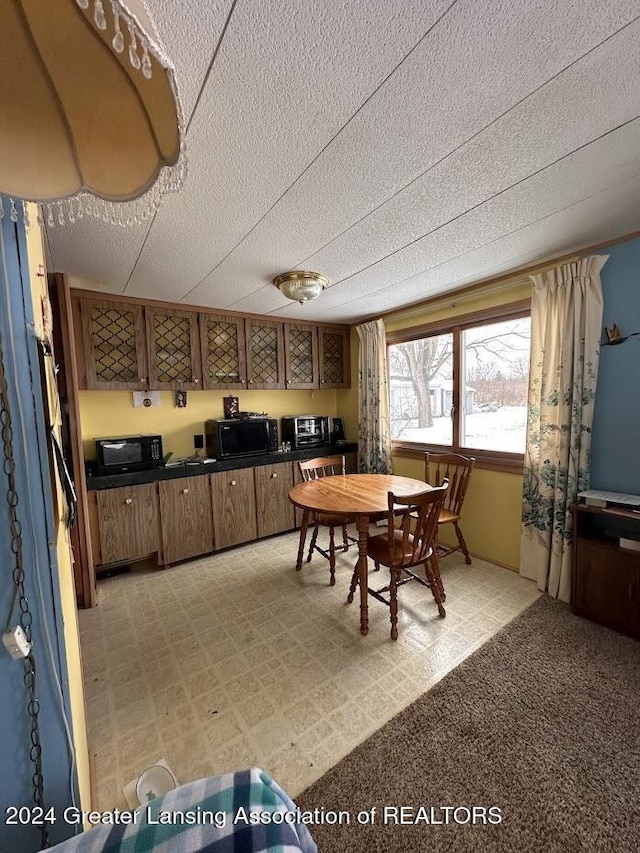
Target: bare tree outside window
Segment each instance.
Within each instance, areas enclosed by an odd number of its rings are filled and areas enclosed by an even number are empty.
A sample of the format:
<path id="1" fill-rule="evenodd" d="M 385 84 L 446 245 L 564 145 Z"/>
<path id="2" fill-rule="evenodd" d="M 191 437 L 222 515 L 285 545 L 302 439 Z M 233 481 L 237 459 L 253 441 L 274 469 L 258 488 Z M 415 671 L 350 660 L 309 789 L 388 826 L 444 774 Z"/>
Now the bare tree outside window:
<path id="1" fill-rule="evenodd" d="M 449 446 L 453 444 L 453 416 L 458 418 L 460 447 L 523 453 L 526 424 L 526 405 L 528 385 L 530 339 L 530 317 L 472 326 L 456 334 L 449 332 L 389 346 L 390 405 L 392 438 L 430 444 Z M 453 354 L 455 345 L 460 346 L 460 362 L 462 374 L 460 396 L 454 413 L 454 397 Z"/>

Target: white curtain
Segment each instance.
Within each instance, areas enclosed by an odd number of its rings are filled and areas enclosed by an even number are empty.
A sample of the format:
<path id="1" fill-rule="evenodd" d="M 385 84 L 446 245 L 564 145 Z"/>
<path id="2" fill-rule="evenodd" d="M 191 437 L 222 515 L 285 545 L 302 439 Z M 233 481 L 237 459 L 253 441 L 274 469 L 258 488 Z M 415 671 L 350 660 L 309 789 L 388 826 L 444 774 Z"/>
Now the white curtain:
<path id="1" fill-rule="evenodd" d="M 367 473 L 392 473 L 392 464 L 389 413 L 389 396 L 387 366 L 385 329 L 382 318 L 357 327 L 359 343 L 358 391 L 359 395 L 359 442 L 358 463 L 359 471 Z"/>
<path id="2" fill-rule="evenodd" d="M 571 508 L 578 493 L 589 487 L 591 433 L 599 358 L 603 304 L 600 272 L 609 256 L 597 255 L 559 266 L 532 277 L 531 351 L 526 448 L 524 462 L 522 533 L 520 574 L 536 581 L 539 589 L 568 602 L 571 590 L 571 555 L 573 530 Z"/>

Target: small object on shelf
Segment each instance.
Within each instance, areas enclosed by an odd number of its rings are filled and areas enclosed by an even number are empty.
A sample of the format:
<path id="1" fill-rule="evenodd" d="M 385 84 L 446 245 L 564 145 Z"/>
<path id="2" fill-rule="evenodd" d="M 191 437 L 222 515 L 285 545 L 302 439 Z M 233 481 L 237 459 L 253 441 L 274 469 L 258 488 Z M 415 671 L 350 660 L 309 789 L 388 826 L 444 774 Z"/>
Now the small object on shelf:
<path id="1" fill-rule="evenodd" d="M 627 335 L 622 335 L 622 334 L 618 325 L 614 323 L 611 328 L 604 327 L 606 340 L 601 342 L 601 345 L 615 345 L 623 343 L 630 337 L 640 335 L 640 332 L 633 332 Z"/>
<path id="2" fill-rule="evenodd" d="M 237 417 L 239 412 L 239 398 L 235 396 L 227 396 L 223 398 L 224 419 L 229 419 Z"/>

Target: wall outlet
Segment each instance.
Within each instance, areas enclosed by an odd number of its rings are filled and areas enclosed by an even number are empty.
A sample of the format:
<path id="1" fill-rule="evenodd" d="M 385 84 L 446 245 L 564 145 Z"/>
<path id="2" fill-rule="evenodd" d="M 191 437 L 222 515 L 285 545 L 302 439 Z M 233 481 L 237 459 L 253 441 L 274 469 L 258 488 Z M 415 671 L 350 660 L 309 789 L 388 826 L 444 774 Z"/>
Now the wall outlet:
<path id="1" fill-rule="evenodd" d="M 3 644 L 13 659 L 18 660 L 27 657 L 31 649 L 31 644 L 28 642 L 23 630 L 20 626 L 14 626 L 7 629 L 3 634 Z"/>

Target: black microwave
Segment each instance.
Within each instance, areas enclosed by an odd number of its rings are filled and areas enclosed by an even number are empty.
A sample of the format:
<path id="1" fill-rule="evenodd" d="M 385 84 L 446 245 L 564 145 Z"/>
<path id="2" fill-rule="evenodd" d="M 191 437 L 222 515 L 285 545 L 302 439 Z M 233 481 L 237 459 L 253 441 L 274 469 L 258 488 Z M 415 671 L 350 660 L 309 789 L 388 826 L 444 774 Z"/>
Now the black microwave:
<path id="1" fill-rule="evenodd" d="M 158 435 L 134 435 L 114 438 L 102 438 L 96 440 L 96 458 L 98 474 L 103 475 L 114 473 L 122 473 L 152 469 L 163 465 L 163 458 L 162 437 Z"/>
<path id="2" fill-rule="evenodd" d="M 207 420 L 205 424 L 206 450 L 208 457 L 216 459 L 221 459 L 270 453 L 278 451 L 278 430 L 276 418 L 239 418 L 235 419 Z"/>

